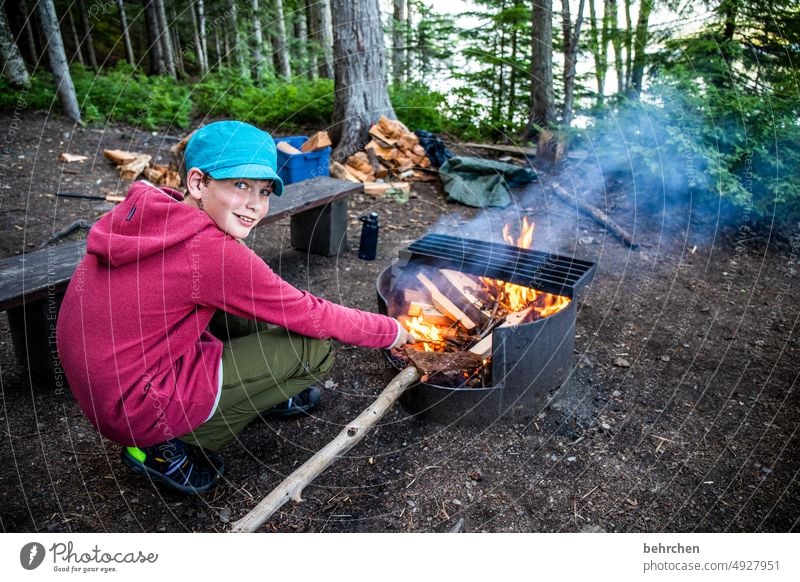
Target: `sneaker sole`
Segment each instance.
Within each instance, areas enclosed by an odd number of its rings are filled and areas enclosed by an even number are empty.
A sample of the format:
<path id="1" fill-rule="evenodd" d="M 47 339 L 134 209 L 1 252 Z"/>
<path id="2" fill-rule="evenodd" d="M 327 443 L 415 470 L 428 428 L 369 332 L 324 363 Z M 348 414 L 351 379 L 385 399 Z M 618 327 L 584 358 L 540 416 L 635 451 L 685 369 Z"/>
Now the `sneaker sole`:
<path id="1" fill-rule="evenodd" d="M 151 481 L 160 483 L 165 485 L 172 489 L 185 494 L 192 495 L 202 494 L 208 491 L 216 485 L 216 479 L 206 486 L 200 488 L 181 485 L 157 471 L 148 467 L 130 456 L 125 450 L 121 456 L 124 463 L 135 473 L 149 478 Z"/>

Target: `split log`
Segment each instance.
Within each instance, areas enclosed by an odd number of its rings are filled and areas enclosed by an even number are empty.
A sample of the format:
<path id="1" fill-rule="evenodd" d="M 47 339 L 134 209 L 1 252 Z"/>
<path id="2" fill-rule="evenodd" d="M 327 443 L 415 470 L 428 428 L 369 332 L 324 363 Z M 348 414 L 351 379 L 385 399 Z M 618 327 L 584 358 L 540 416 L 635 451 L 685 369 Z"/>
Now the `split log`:
<path id="1" fill-rule="evenodd" d="M 412 301 L 409 306 L 408 311 L 408 316 L 413 317 L 421 317 L 425 324 L 441 326 L 450 326 L 454 322 L 446 315 L 441 313 L 432 305 L 415 301 Z"/>
<path id="2" fill-rule="evenodd" d="M 406 390 L 419 380 L 421 374 L 414 366 L 409 366 L 395 377 L 372 404 L 342 430 L 335 439 L 315 454 L 305 463 L 285 479 L 274 489 L 251 511 L 232 525 L 231 531 L 241 533 L 255 531 L 281 507 L 291 499 L 297 502 L 303 501 L 301 495 L 304 488 L 334 462 L 340 458 L 364 437 L 368 430 L 377 423 Z"/>
<path id="3" fill-rule="evenodd" d="M 398 190 L 406 193 L 410 193 L 410 184 L 401 182 L 366 182 L 362 185 L 364 186 L 364 193 L 373 196 L 381 196 L 392 190 Z"/>
<path id="4" fill-rule="evenodd" d="M 113 162 L 116 166 L 121 166 L 134 161 L 142 154 L 120 150 L 105 149 L 103 153 L 106 158 Z"/>
<path id="5" fill-rule="evenodd" d="M 71 154 L 65 152 L 59 155 L 59 160 L 66 163 L 79 162 L 88 161 L 89 157 L 85 155 Z"/>
<path id="6" fill-rule="evenodd" d="M 319 131 L 302 144 L 300 150 L 305 153 L 316 151 L 328 147 L 332 145 L 331 139 L 326 131 Z"/>
<path id="7" fill-rule="evenodd" d="M 137 179 L 149 165 L 151 160 L 151 156 L 147 154 L 140 154 L 133 160 L 126 163 L 120 167 L 120 177 L 124 180 L 128 180 L 132 181 Z"/>
<path id="8" fill-rule="evenodd" d="M 473 321 L 480 325 L 486 324 L 490 316 L 481 310 L 480 306 L 479 291 L 481 284 L 475 279 L 464 273 L 448 269 L 439 269 L 432 274 L 433 281 L 439 291 L 449 299 L 464 313 Z"/>
<path id="9" fill-rule="evenodd" d="M 362 183 L 359 179 L 349 172 L 347 168 L 340 163 L 335 161 L 331 161 L 330 166 L 330 174 L 335 178 L 352 182 L 357 183 Z"/>
<path id="10" fill-rule="evenodd" d="M 302 153 L 300 150 L 293 146 L 288 142 L 284 141 L 280 141 L 276 143 L 276 148 L 280 151 L 288 155 L 297 155 Z"/>
<path id="11" fill-rule="evenodd" d="M 530 306 L 521 311 L 508 314 L 496 327 L 508 327 L 520 324 L 528 317 L 535 306 Z M 493 342 L 493 335 L 490 333 L 467 351 L 483 358 L 487 357 L 492 354 Z"/>
<path id="12" fill-rule="evenodd" d="M 552 189 L 559 198 L 587 214 L 593 218 L 617 236 L 633 250 L 638 249 L 638 244 L 633 241 L 632 235 L 623 228 L 615 223 L 609 216 L 599 209 L 587 203 L 580 200 L 571 194 L 564 188 L 555 182 L 551 182 Z"/>
<path id="13" fill-rule="evenodd" d="M 432 281 L 422 273 L 418 273 L 416 277 L 425 287 L 431 295 L 431 302 L 439 311 L 449 316 L 454 320 L 459 321 L 464 328 L 471 330 L 478 326 L 476 323 L 436 287 Z"/>

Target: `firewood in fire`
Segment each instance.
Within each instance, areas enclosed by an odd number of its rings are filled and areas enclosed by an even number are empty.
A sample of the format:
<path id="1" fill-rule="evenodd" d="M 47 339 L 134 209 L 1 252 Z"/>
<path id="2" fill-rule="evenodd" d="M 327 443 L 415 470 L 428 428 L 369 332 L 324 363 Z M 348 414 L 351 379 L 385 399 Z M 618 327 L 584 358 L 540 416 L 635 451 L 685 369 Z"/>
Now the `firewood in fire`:
<path id="1" fill-rule="evenodd" d="M 440 269 L 432 274 L 432 279 L 437 288 L 476 324 L 482 326 L 488 321 L 489 315 L 480 308 L 482 302 L 479 298 L 480 290 L 482 286 L 478 280 L 464 273 L 448 269 Z"/>
<path id="2" fill-rule="evenodd" d="M 435 372 L 442 372 L 466 370 L 474 370 L 482 365 L 482 358 L 475 354 L 468 352 L 426 352 L 418 351 L 410 347 L 406 347 L 406 353 L 409 358 L 418 369 L 427 374 Z"/>
<path id="3" fill-rule="evenodd" d="M 409 304 L 408 315 L 414 317 L 421 317 L 424 322 L 430 325 L 444 326 L 446 327 L 452 325 L 453 321 L 447 316 L 438 311 L 433 305 L 414 301 Z"/>
<path id="4" fill-rule="evenodd" d="M 474 329 L 478 325 L 472 319 L 439 290 L 429 278 L 422 273 L 418 273 L 416 277 L 426 288 L 431 293 L 431 302 L 439 311 L 458 321 L 468 330 Z"/>
<path id="5" fill-rule="evenodd" d="M 503 322 L 498 324 L 496 327 L 508 327 L 521 324 L 530 315 L 535 306 L 531 305 L 521 311 L 508 314 L 503 318 Z M 491 355 L 493 344 L 493 335 L 490 333 L 467 351 L 483 358 Z"/>
<path id="6" fill-rule="evenodd" d="M 437 326 L 437 330 L 443 339 L 443 342 L 432 342 L 435 343 L 444 343 L 445 340 L 457 340 L 458 342 L 459 334 L 453 322 L 438 312 L 435 312 L 443 319 L 445 323 L 431 324 Z M 399 315 L 397 318 L 405 328 L 413 331 L 410 321 L 414 316 L 404 315 Z M 425 323 L 430 323 L 426 321 Z"/>

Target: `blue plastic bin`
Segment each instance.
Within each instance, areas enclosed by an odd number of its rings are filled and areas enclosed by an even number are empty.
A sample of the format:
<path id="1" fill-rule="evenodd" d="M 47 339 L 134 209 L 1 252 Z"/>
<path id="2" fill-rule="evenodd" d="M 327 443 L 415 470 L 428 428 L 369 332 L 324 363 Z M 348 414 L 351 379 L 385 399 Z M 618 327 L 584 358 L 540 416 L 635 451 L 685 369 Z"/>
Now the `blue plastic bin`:
<path id="1" fill-rule="evenodd" d="M 329 167 L 331 148 L 327 147 L 323 149 L 311 152 L 291 155 L 283 152 L 279 149 L 277 153 L 278 173 L 285 184 L 295 183 L 308 179 L 323 176 L 329 176 Z M 299 150 L 308 138 L 304 136 L 292 136 L 275 139 L 276 143 L 285 142 Z"/>

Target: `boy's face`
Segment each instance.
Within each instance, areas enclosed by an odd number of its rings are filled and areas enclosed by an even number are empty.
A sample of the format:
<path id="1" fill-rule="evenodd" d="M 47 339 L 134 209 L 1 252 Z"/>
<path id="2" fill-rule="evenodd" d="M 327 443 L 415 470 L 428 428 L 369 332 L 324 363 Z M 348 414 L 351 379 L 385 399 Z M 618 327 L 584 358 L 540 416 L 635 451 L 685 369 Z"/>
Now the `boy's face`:
<path id="1" fill-rule="evenodd" d="M 272 182 L 268 180 L 246 179 L 226 179 L 218 180 L 208 177 L 204 177 L 198 169 L 199 177 L 187 176 L 189 194 L 198 201 L 200 206 L 222 231 L 238 239 L 246 238 L 254 226 L 267 214 L 269 207 L 269 196 L 272 191 Z"/>

